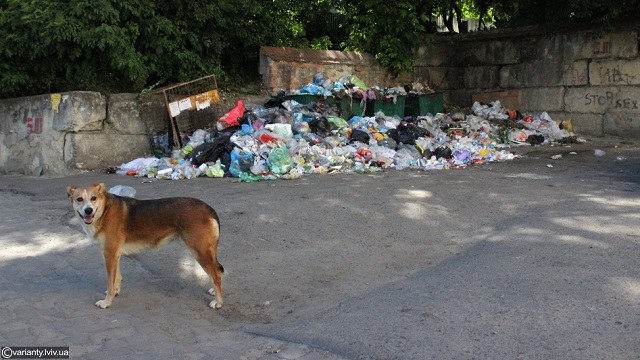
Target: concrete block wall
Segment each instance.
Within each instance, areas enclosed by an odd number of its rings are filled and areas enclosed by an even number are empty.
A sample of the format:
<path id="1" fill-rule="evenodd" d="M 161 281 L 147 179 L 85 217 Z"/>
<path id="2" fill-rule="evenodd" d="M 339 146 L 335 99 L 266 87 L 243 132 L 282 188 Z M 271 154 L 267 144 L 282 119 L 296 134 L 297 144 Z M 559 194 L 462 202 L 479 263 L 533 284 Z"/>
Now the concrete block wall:
<path id="1" fill-rule="evenodd" d="M 138 94 L 113 94 L 106 96 L 96 92 L 69 92 L 0 100 L 0 174 L 17 173 L 37 176 L 42 175 L 59 176 L 82 170 L 104 170 L 152 153 L 152 136 L 159 133 L 166 134 L 168 118 L 167 109 L 162 94 L 153 94 L 142 97 Z M 220 104 L 198 111 L 182 112 L 176 119 L 181 134 L 190 135 L 194 130 L 209 128 L 241 98 L 247 103 L 262 103 L 267 100 L 262 96 L 244 96 L 222 93 Z M 184 97 L 178 94 L 169 96 L 170 102 Z"/>
<path id="2" fill-rule="evenodd" d="M 108 97 L 96 92 L 69 92 L 69 93 L 41 95 L 12 99 L 0 100 L 0 173 L 18 173 L 37 176 L 42 175 L 62 175 L 79 170 L 91 170 L 104 169 L 151 153 L 150 134 L 153 129 L 166 125 L 166 118 L 143 121 L 135 94 L 121 94 Z"/>
<path id="3" fill-rule="evenodd" d="M 345 74 L 355 74 L 371 86 L 377 85 L 382 87 L 402 85 L 418 80 L 443 93 L 447 104 L 468 107 L 476 100 L 486 102 L 498 100 L 510 108 L 535 113 L 546 111 L 554 118 L 562 120 L 571 119 L 577 133 L 592 135 L 610 134 L 631 137 L 640 137 L 640 64 L 638 24 L 606 32 L 586 29 L 548 33 L 536 28 L 527 28 L 438 37 L 430 45 L 416 49 L 412 74 L 394 78 L 369 55 L 344 52 L 262 47 L 260 70 L 265 88 L 272 93 L 297 89 L 309 82 L 316 72 L 322 72 L 333 80 Z"/>
<path id="4" fill-rule="evenodd" d="M 436 89 L 444 92 L 447 103 L 467 107 L 474 101 L 488 101 L 499 100 L 506 106 L 528 112 L 547 112 L 555 119 L 572 119 L 576 133 L 599 135 L 609 134 L 630 137 L 640 137 L 640 62 L 638 30 L 639 26 L 615 30 L 607 33 L 587 30 L 554 34 L 548 34 L 532 29 L 511 33 L 503 32 L 474 34 L 437 40 L 431 46 L 419 49 L 416 54 L 414 75 L 422 78 Z M 449 80 L 442 80 L 442 73 L 448 74 Z"/>

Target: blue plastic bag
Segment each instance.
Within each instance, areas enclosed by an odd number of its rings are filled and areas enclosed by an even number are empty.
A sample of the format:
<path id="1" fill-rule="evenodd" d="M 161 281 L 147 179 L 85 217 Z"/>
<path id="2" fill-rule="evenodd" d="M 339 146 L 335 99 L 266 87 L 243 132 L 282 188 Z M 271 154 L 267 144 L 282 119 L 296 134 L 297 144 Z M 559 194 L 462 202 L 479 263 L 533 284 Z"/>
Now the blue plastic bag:
<path id="1" fill-rule="evenodd" d="M 230 174 L 234 177 L 240 177 L 241 173 L 249 173 L 254 161 L 254 156 L 251 152 L 243 150 L 239 148 L 235 148 L 231 153 L 231 162 L 229 168 Z"/>

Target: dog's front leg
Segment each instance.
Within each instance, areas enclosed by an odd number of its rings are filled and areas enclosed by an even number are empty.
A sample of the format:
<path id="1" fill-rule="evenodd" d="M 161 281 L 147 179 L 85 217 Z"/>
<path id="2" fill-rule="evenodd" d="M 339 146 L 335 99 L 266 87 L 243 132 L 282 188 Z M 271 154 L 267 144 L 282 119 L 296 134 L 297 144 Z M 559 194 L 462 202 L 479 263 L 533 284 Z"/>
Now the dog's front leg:
<path id="1" fill-rule="evenodd" d="M 114 297 L 116 296 L 119 290 L 119 276 L 120 272 L 119 268 L 120 254 L 115 252 L 106 251 L 103 253 L 104 257 L 107 276 L 107 291 L 105 299 L 97 301 L 95 305 L 103 309 L 104 309 L 110 306 Z"/>

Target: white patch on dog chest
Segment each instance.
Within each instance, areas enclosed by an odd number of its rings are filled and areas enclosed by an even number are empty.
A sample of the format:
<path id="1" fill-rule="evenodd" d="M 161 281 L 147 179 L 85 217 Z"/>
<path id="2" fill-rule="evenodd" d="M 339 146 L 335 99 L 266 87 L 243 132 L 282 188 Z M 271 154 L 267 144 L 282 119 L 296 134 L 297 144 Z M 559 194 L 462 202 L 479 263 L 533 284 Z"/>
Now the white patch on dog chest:
<path id="1" fill-rule="evenodd" d="M 152 247 L 147 243 L 141 242 L 130 242 L 128 243 L 124 243 L 121 248 L 121 253 L 124 255 L 129 255 L 141 252 L 150 248 Z"/>

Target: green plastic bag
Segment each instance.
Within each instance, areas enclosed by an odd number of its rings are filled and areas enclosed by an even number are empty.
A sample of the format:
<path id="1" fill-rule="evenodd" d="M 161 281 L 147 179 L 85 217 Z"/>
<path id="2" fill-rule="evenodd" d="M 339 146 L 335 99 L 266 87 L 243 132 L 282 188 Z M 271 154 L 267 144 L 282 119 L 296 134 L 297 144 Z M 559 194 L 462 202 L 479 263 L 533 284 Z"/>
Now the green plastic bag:
<path id="1" fill-rule="evenodd" d="M 341 129 L 347 127 L 348 127 L 348 123 L 345 119 L 335 116 L 328 116 L 326 117 L 328 122 L 333 124 L 337 127 L 335 128 Z"/>
<path id="2" fill-rule="evenodd" d="M 215 164 L 207 168 L 206 172 L 205 170 L 205 175 L 212 178 L 220 178 L 224 177 L 224 173 L 223 166 L 220 161 L 219 159 L 218 159 Z"/>
<path id="3" fill-rule="evenodd" d="M 360 89 L 365 90 L 369 89 L 368 88 L 366 84 L 360 79 L 357 76 L 353 75 L 352 75 L 349 80 L 352 84 Z"/>
<path id="4" fill-rule="evenodd" d="M 279 147 L 273 149 L 270 153 L 268 160 L 271 173 L 275 174 L 280 175 L 288 173 L 291 169 L 292 164 L 292 160 L 289 154 L 287 149 L 283 147 Z"/>

